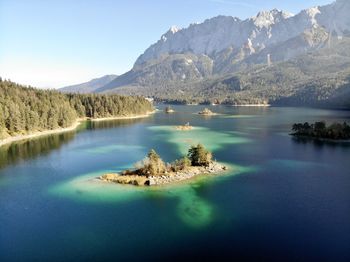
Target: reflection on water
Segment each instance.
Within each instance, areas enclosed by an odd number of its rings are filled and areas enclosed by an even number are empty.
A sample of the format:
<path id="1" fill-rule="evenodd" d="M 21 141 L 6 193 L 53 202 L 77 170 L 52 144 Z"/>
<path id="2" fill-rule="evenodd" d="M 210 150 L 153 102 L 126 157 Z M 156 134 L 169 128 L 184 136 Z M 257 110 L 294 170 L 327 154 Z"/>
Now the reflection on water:
<path id="1" fill-rule="evenodd" d="M 75 131 L 71 132 L 67 132 L 59 134 L 52 135 L 40 137 L 35 139 L 26 140 L 17 142 L 0 147 L 0 169 L 10 164 L 13 164 L 19 161 L 28 159 L 32 159 L 40 155 L 46 155 L 52 151 L 58 149 L 63 145 L 67 143 L 72 140 L 75 136 Z"/>
<path id="2" fill-rule="evenodd" d="M 46 155 L 55 150 L 59 149 L 62 145 L 66 144 L 74 139 L 76 133 L 85 130 L 105 129 L 119 127 L 124 127 L 145 121 L 145 119 L 140 118 L 138 119 L 130 119 L 106 121 L 85 121 L 80 124 L 76 130 L 69 132 L 59 133 L 16 142 L 4 145 L 0 147 L 0 168 L 4 168 L 8 165 L 13 164 L 21 160 L 32 159 L 41 155 Z M 99 151 L 106 150 L 106 153 L 120 149 L 117 145 L 112 145 L 108 148 L 104 149 L 96 147 L 97 148 L 90 148 L 91 153 L 98 153 Z M 136 147 L 131 149 L 143 148 L 141 147 Z M 132 147 L 129 145 L 125 145 L 125 147 Z"/>
<path id="3" fill-rule="evenodd" d="M 312 145 L 317 148 L 330 147 L 339 147 L 350 148 L 350 142 L 348 141 L 337 141 L 327 140 L 317 139 L 305 137 L 292 137 L 292 141 L 296 143 L 297 144 Z"/>
<path id="4" fill-rule="evenodd" d="M 89 129 L 93 130 L 96 129 L 103 129 L 120 127 L 124 127 L 135 124 L 136 123 L 142 123 L 148 121 L 148 118 L 136 118 L 134 119 L 123 119 L 117 120 L 97 121 L 86 121 L 86 128 Z M 153 116 L 148 116 L 151 117 Z"/>

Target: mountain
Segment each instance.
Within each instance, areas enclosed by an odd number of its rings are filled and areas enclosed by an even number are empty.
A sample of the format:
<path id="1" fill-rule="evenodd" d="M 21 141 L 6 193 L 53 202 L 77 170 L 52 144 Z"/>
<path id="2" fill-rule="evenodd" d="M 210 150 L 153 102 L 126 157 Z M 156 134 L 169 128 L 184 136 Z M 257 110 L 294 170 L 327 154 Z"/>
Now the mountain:
<path id="1" fill-rule="evenodd" d="M 100 78 L 93 79 L 90 81 L 81 84 L 73 85 L 65 87 L 59 89 L 59 91 L 67 93 L 89 93 L 94 92 L 98 89 L 104 86 L 115 79 L 118 75 L 106 75 Z"/>
<path id="2" fill-rule="evenodd" d="M 248 100 L 247 89 L 243 84 L 237 87 L 236 82 L 245 78 L 248 84 L 253 78 L 248 79 L 244 76 L 255 76 L 262 82 L 254 82 L 254 91 L 251 99 L 266 100 L 277 102 L 282 101 L 284 97 L 289 97 L 290 93 L 280 88 L 273 92 L 268 92 L 271 96 L 264 91 L 265 86 L 261 83 L 267 82 L 274 86 L 282 85 L 281 79 L 289 79 L 288 89 L 292 88 L 295 95 L 297 89 L 303 89 L 313 83 L 307 81 L 333 81 L 337 74 L 345 81 L 347 76 L 344 70 L 330 74 L 326 71 L 317 78 L 319 68 L 316 63 L 322 62 L 322 68 L 327 69 L 331 66 L 338 69 L 343 67 L 342 58 L 334 60 L 332 56 L 338 56 L 338 51 L 336 46 L 341 44 L 348 47 L 348 38 L 350 34 L 350 0 L 339 0 L 328 5 L 306 9 L 295 15 L 277 9 L 260 12 L 254 17 L 244 20 L 235 17 L 225 16 L 220 16 L 209 19 L 199 24 L 192 24 L 187 28 L 181 29 L 173 26 L 154 44 L 149 47 L 136 61 L 132 69 L 104 86 L 96 90 L 96 92 L 114 92 L 128 94 L 137 94 L 153 96 L 157 98 L 182 99 L 185 93 L 187 98 L 192 98 L 200 101 L 208 98 L 226 100 Z M 304 72 L 303 61 L 312 64 L 307 73 Z M 266 82 L 262 77 L 269 77 Z M 322 57 L 321 61 L 318 56 Z"/>
<path id="3" fill-rule="evenodd" d="M 189 83 L 181 82 L 174 84 L 166 83 L 162 86 L 123 86 L 116 89 L 118 93 L 136 95 L 142 95 L 154 97 L 160 100 L 175 101 L 182 103 L 197 102 L 212 102 L 217 100 L 223 103 L 231 104 L 254 103 L 263 103 L 268 102 L 272 104 L 285 105 L 294 105 L 350 107 L 350 37 L 344 37 L 341 39 L 333 37 L 331 40 L 331 47 L 327 46 L 316 50 L 310 51 L 303 55 L 284 61 L 274 63 L 270 66 L 262 65 L 256 65 L 242 71 L 221 75 L 217 75 L 195 81 Z"/>

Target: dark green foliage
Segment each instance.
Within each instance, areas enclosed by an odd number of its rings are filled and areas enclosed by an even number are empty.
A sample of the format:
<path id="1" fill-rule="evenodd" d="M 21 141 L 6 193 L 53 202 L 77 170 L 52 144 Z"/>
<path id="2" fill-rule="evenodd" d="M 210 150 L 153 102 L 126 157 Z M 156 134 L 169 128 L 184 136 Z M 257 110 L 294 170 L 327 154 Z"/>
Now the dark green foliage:
<path id="1" fill-rule="evenodd" d="M 206 150 L 204 146 L 200 144 L 196 145 L 198 146 L 191 146 L 188 153 L 188 158 L 190 159 L 192 166 L 209 166 L 209 165 L 212 161 L 212 154 L 207 150 Z"/>
<path id="2" fill-rule="evenodd" d="M 297 123 L 293 125 L 292 129 L 294 133 L 291 135 L 299 136 L 317 138 L 333 139 L 337 140 L 346 139 L 350 139 L 350 127 L 345 121 L 343 124 L 337 123 L 335 123 L 329 126 L 327 126 L 325 122 L 314 122 L 316 123 L 310 125 L 307 121 L 306 123 L 302 124 L 303 123 Z"/>
<path id="3" fill-rule="evenodd" d="M 5 133 L 9 135 L 25 134 L 26 133 L 36 131 L 51 130 L 59 127 L 64 128 L 72 125 L 76 118 L 76 112 L 70 105 L 66 96 L 58 92 L 50 90 L 38 90 L 30 87 L 26 88 L 24 87 L 9 81 L 0 81 L 0 123 L 1 133 L 4 137 Z"/>
<path id="4" fill-rule="evenodd" d="M 116 95 L 95 95 L 65 94 L 52 90 L 41 90 L 30 87 L 25 87 L 9 81 L 0 80 L 0 139 L 9 135 L 12 136 L 38 131 L 51 130 L 58 128 L 65 128 L 70 126 L 76 121 L 78 117 L 83 118 L 87 117 L 91 118 L 95 118 L 144 114 L 153 110 L 152 103 L 141 97 L 128 97 Z"/>
<path id="5" fill-rule="evenodd" d="M 117 95 L 88 94 L 67 94 L 67 96 L 71 105 L 76 111 L 79 117 L 100 118 L 118 116 L 128 116 L 133 115 L 144 114 L 148 112 L 153 111 L 153 107 L 151 103 L 145 99 L 141 97 L 129 97 Z"/>

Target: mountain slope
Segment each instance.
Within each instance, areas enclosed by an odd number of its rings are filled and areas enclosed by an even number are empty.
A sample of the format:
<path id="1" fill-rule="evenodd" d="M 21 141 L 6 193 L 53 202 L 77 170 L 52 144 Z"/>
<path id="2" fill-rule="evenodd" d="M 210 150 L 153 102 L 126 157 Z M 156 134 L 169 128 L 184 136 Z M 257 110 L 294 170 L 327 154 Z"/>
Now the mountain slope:
<path id="1" fill-rule="evenodd" d="M 67 93 L 89 93 L 94 92 L 98 89 L 104 86 L 115 79 L 118 75 L 105 75 L 104 77 L 98 78 L 92 80 L 81 84 L 73 85 L 65 87 L 59 89 L 59 91 Z"/>
<path id="2" fill-rule="evenodd" d="M 261 103 L 268 102 L 274 104 L 285 105 L 328 106 L 350 107 L 350 38 L 346 37 L 342 39 L 333 38 L 331 49 L 327 46 L 318 49 L 289 60 L 275 63 L 271 66 L 261 65 L 256 65 L 239 72 L 215 76 L 187 83 L 183 82 L 169 82 L 162 86 L 129 86 L 116 88 L 115 91 L 123 94 L 152 96 L 160 100 L 176 101 L 183 102 L 203 102 L 208 101 L 212 102 L 217 100 L 223 103 L 235 104 L 250 103 Z"/>
<path id="3" fill-rule="evenodd" d="M 193 24 L 184 29 L 173 27 L 161 37 L 159 41 L 148 48 L 137 60 L 131 70 L 102 87 L 95 92 L 105 92 L 146 95 L 161 99 L 187 100 L 191 98 L 199 101 L 217 99 L 234 103 L 238 101 L 261 101 L 268 100 L 275 103 L 283 102 L 304 104 L 313 100 L 316 104 L 330 99 L 340 83 L 346 83 L 348 66 L 347 62 L 343 63 L 348 57 L 341 57 L 337 49 L 342 45 L 349 47 L 348 40 L 350 33 L 350 0 L 338 0 L 333 3 L 325 6 L 306 9 L 295 15 L 277 9 L 260 12 L 257 16 L 244 20 L 228 16 L 220 16 L 209 19 L 200 24 Z M 304 95 L 319 96 L 293 100 L 292 97 L 300 97 L 302 93 L 297 90 L 304 90 Z M 311 65 L 307 72 L 302 62 Z M 337 71 L 329 73 L 333 66 Z M 286 88 L 280 87 L 286 83 Z"/>

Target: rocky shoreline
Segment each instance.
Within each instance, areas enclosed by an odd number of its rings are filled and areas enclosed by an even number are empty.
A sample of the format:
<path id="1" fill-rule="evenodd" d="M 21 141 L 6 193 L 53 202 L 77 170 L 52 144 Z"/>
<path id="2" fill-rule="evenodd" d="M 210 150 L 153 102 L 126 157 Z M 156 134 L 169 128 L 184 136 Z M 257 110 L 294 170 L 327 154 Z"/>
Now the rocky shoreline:
<path id="1" fill-rule="evenodd" d="M 150 182 L 150 185 L 159 185 L 170 184 L 180 182 L 182 181 L 191 179 L 199 175 L 203 175 L 207 174 L 218 175 L 223 172 L 227 171 L 227 167 L 221 164 L 215 162 L 210 165 L 211 166 L 205 167 L 190 167 L 187 169 L 189 170 L 176 172 L 168 175 L 158 176 L 154 176 L 149 178 Z"/>
<path id="2" fill-rule="evenodd" d="M 218 175 L 228 170 L 226 166 L 217 162 L 212 162 L 208 167 L 200 166 L 196 167 L 196 166 L 189 167 L 183 170 L 176 172 L 172 172 L 163 174 L 159 176 L 152 176 L 147 177 L 145 176 L 131 175 L 109 174 L 105 174 L 97 178 L 100 180 L 111 183 L 126 184 L 138 186 L 157 186 L 170 184 L 174 184 L 182 181 L 189 180 L 197 176 L 202 175 Z"/>

